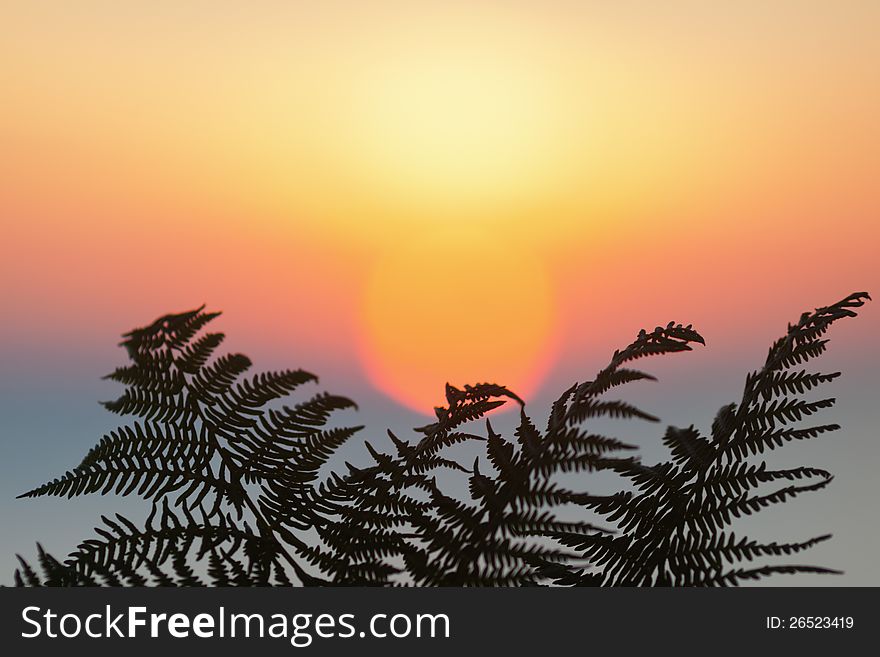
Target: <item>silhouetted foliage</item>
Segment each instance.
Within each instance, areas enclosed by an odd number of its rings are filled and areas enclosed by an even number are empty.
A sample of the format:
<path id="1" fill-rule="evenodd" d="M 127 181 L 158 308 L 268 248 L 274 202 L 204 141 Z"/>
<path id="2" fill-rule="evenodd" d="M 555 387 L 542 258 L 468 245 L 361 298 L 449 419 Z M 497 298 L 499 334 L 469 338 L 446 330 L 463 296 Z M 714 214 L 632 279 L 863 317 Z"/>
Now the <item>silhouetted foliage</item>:
<path id="1" fill-rule="evenodd" d="M 149 326 L 125 334 L 123 343 L 131 363 L 106 377 L 127 386 L 121 397 L 103 405 L 114 413 L 141 418 L 105 436 L 74 470 L 21 496 L 57 495 L 70 497 L 88 493 L 138 495 L 152 502 L 152 511 L 142 527 L 123 517 L 102 518 L 104 525 L 62 563 L 40 552 L 45 582 L 51 584 L 120 584 L 197 585 L 205 578 L 194 573 L 191 561 L 207 559 L 207 580 L 214 584 L 288 584 L 290 571 L 306 583 L 313 582 L 294 556 L 307 546 L 289 528 L 306 529 L 321 519 L 308 505 L 308 491 L 328 457 L 360 427 L 328 428 L 327 421 L 335 410 L 356 407 L 348 398 L 318 394 L 293 406 L 272 405 L 317 378 L 303 370 L 287 370 L 244 377 L 252 362 L 240 353 L 211 358 L 225 336 L 201 330 L 219 314 L 200 310 L 162 317 Z M 17 579 L 33 584 L 40 579 L 25 565 Z M 278 490 L 284 491 L 284 509 L 278 506 Z"/>
<path id="2" fill-rule="evenodd" d="M 446 385 L 447 407 L 436 408 L 437 422 L 415 430 L 423 436 L 413 445 L 389 432 L 394 454 L 380 453 L 368 444 L 377 465 L 362 469 L 350 467 L 349 477 L 335 481 L 334 498 L 348 502 L 341 522 L 334 528 L 341 540 L 333 542 L 333 553 L 322 555 L 328 564 L 344 573 L 352 565 L 364 567 L 364 561 L 399 556 L 403 561 L 409 582 L 419 585 L 452 585 L 511 586 L 537 583 L 535 563 L 562 563 L 575 555 L 546 540 L 547 534 L 562 532 L 603 532 L 587 522 L 560 520 L 553 509 L 563 504 L 583 504 L 589 496 L 562 487 L 553 481 L 556 473 L 593 471 L 636 463 L 635 459 L 615 457 L 617 452 L 634 448 L 614 438 L 590 433 L 583 425 L 589 418 L 605 416 L 657 420 L 652 416 L 622 401 L 604 399 L 604 394 L 614 387 L 651 376 L 622 366 L 642 356 L 690 350 L 689 342 L 704 342 L 692 328 L 672 324 L 649 333 L 642 332 L 633 344 L 615 354 L 610 364 L 591 381 L 571 387 L 554 403 L 546 430 L 541 433 L 526 413 L 522 400 L 503 386 L 484 384 L 459 389 Z M 511 399 L 520 405 L 520 422 L 512 441 L 496 433 L 487 419 L 485 436 L 464 429 Z M 433 474 L 438 467 L 467 472 L 470 499 L 460 499 L 443 491 Z M 486 451 L 482 471 L 478 458 L 469 469 L 443 454 L 464 441 L 481 441 Z M 351 550 L 366 535 L 385 542 L 379 551 Z"/>
<path id="3" fill-rule="evenodd" d="M 110 518 L 62 562 L 38 547 L 38 571 L 21 558 L 15 582 L 27 586 L 126 585 L 324 585 L 515 586 L 529 585 L 722 586 L 781 573 L 832 573 L 837 571 L 805 565 L 742 565 L 761 557 L 794 554 L 830 537 L 825 535 L 794 543 L 763 543 L 735 535 L 728 529 L 734 519 L 825 487 L 833 477 L 823 469 L 804 467 L 776 470 L 750 459 L 792 441 L 812 438 L 839 428 L 837 424 L 794 425 L 835 402 L 832 398 L 808 401 L 801 395 L 838 377 L 798 368 L 823 353 L 827 328 L 838 319 L 852 317 L 869 296 L 858 292 L 831 306 L 804 314 L 771 348 L 763 368 L 748 375 L 740 402 L 723 407 L 705 437 L 696 428 L 668 428 L 663 439 L 672 459 L 653 466 L 644 466 L 618 438 L 593 433 L 586 425 L 598 418 L 659 420 L 624 401 L 605 398 L 613 388 L 654 377 L 630 365 L 643 357 L 688 351 L 704 339 L 691 327 L 673 323 L 643 332 L 590 381 L 569 387 L 553 404 L 543 431 L 526 413 L 524 401 L 505 387 L 486 383 L 459 389 L 446 384 L 447 405 L 436 409 L 436 421 L 418 429 L 414 443 L 388 432 L 387 452 L 365 443 L 374 464 L 322 477 L 321 471 L 338 448 L 362 428 L 332 426 L 333 412 L 356 407 L 348 398 L 320 393 L 289 407 L 289 395 L 317 378 L 299 369 L 245 376 L 251 361 L 241 354 L 213 357 L 224 335 L 202 331 L 218 314 L 197 310 L 163 318 L 123 336 L 130 363 L 107 377 L 127 386 L 119 399 L 103 404 L 111 412 L 141 418 L 106 435 L 74 470 L 23 495 L 136 494 L 151 502 L 151 512 L 141 527 L 120 515 Z M 595 496 L 561 486 L 561 474 L 614 471 L 632 484 L 614 495 Z M 520 421 L 511 439 L 497 433 L 485 415 L 509 401 L 520 405 Z M 484 457 L 467 466 L 455 460 L 455 451 L 467 443 L 478 444 Z M 467 478 L 467 491 L 448 492 L 443 471 Z M 583 508 L 580 519 L 566 519 L 561 507 Z M 485 418 L 485 431 L 470 428 Z"/>
<path id="4" fill-rule="evenodd" d="M 804 314 L 771 348 L 762 369 L 747 375 L 741 402 L 720 408 L 707 438 L 694 428 L 668 428 L 663 440 L 673 460 L 648 467 L 634 462 L 616 464 L 617 471 L 632 481 L 635 490 L 587 500 L 584 504 L 617 524 L 619 535 L 558 532 L 552 535 L 562 544 L 575 549 L 590 560 L 597 572 L 564 570 L 556 579 L 575 584 L 694 586 L 734 585 L 741 580 L 756 579 L 776 573 L 832 573 L 838 571 L 802 565 L 767 565 L 755 568 L 733 567 L 737 563 L 761 557 L 795 554 L 831 537 L 827 534 L 795 543 L 760 543 L 725 531 L 735 518 L 756 513 L 770 505 L 782 503 L 803 493 L 823 489 L 833 478 L 826 470 L 804 467 L 772 471 L 765 463 L 750 464 L 748 458 L 782 446 L 791 441 L 809 439 L 840 428 L 837 424 L 791 426 L 836 402 L 832 397 L 811 401 L 800 398 L 802 394 L 835 379 L 839 374 L 810 373 L 796 367 L 822 354 L 828 339 L 822 338 L 833 322 L 853 315 L 869 296 L 858 292 L 831 306 Z"/>

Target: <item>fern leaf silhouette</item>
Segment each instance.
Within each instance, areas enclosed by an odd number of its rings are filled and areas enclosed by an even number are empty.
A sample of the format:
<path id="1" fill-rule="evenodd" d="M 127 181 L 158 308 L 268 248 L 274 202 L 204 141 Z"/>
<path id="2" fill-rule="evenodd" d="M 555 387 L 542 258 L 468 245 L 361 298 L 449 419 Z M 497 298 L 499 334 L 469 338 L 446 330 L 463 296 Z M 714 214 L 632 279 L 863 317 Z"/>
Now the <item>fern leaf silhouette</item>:
<path id="1" fill-rule="evenodd" d="M 774 556 L 795 554 L 831 537 L 825 535 L 792 544 L 760 543 L 724 531 L 735 518 L 759 512 L 764 508 L 825 487 L 833 477 L 825 470 L 803 467 L 784 470 L 769 470 L 764 462 L 751 466 L 746 459 L 783 446 L 787 441 L 809 439 L 840 428 L 834 424 L 799 427 L 790 426 L 835 403 L 833 397 L 811 402 L 795 397 L 835 379 L 840 373 L 819 375 L 791 369 L 823 353 L 827 340 L 821 339 L 833 322 L 850 316 L 870 298 L 866 293 L 855 293 L 833 305 L 805 314 L 772 346 L 763 367 L 747 376 L 741 402 L 720 408 L 709 437 L 703 437 L 693 426 L 683 429 L 669 427 L 663 440 L 673 460 L 653 466 L 621 462 L 613 467 L 632 482 L 635 490 L 586 501 L 586 506 L 614 522 L 621 535 L 557 533 L 553 537 L 591 561 L 600 571 L 586 574 L 565 570 L 554 573 L 558 583 L 574 584 L 707 586 L 730 585 L 775 574 L 836 573 L 830 569 L 798 565 L 770 565 L 749 569 L 726 566 L 766 555 Z M 762 486 L 782 481 L 786 484 L 767 493 L 758 492 Z"/>
<path id="2" fill-rule="evenodd" d="M 373 465 L 320 475 L 336 451 L 364 427 L 334 426 L 335 413 L 357 407 L 350 399 L 322 392 L 292 404 L 289 397 L 318 378 L 299 369 L 246 376 L 252 362 L 242 354 L 215 355 L 225 336 L 203 330 L 218 314 L 198 309 L 161 318 L 122 337 L 130 362 L 107 377 L 126 386 L 120 397 L 103 405 L 111 412 L 137 418 L 104 436 L 75 469 L 20 496 L 137 495 L 148 501 L 152 511 L 141 526 L 120 515 L 108 518 L 62 562 L 37 545 L 37 569 L 20 557 L 14 580 L 19 586 L 281 586 L 300 585 L 533 586 L 729 586 L 778 574 L 838 572 L 809 565 L 750 564 L 758 558 L 795 555 L 831 538 L 826 534 L 790 543 L 756 541 L 729 531 L 733 520 L 828 486 L 833 475 L 817 467 L 772 468 L 749 460 L 793 441 L 808 440 L 839 429 L 837 424 L 798 424 L 834 404 L 834 398 L 802 398 L 840 376 L 798 369 L 824 352 L 831 324 L 851 316 L 871 297 L 857 292 L 830 306 L 803 315 L 771 348 L 762 368 L 747 375 L 741 400 L 720 409 L 707 436 L 694 428 L 668 427 L 662 439 L 671 460 L 648 467 L 631 454 L 633 446 L 587 427 L 595 419 L 636 419 L 657 423 L 657 416 L 607 394 L 629 383 L 656 379 L 629 364 L 647 357 L 685 352 L 706 341 L 689 325 L 671 323 L 640 334 L 589 381 L 572 385 L 552 404 L 543 430 L 527 415 L 525 401 L 501 384 L 446 385 L 446 406 L 435 408 L 436 422 L 415 429 L 418 438 L 410 442 L 389 431 L 382 447 L 364 443 Z M 612 495 L 593 495 L 561 486 L 560 475 L 598 472 L 617 473 L 629 486 Z M 510 438 L 496 432 L 486 415 L 511 401 L 519 407 L 519 422 Z M 456 458 L 456 449 L 477 445 L 480 456 L 466 465 Z M 585 511 L 579 519 L 558 513 L 563 505 Z M 465 479 L 452 491 L 444 473 Z"/>
<path id="3" fill-rule="evenodd" d="M 303 492 L 333 452 L 359 429 L 326 427 L 333 411 L 354 407 L 353 401 L 321 393 L 292 407 L 276 408 L 270 405 L 318 378 L 299 369 L 244 376 L 251 366 L 249 358 L 237 353 L 211 359 L 225 337 L 220 333 L 199 333 L 220 314 L 201 309 L 162 317 L 150 325 L 125 334 L 122 344 L 132 362 L 106 377 L 127 386 L 120 397 L 103 405 L 111 412 L 141 418 L 104 436 L 75 469 L 21 496 L 104 494 L 137 495 L 152 502 L 152 511 L 143 528 L 120 516 L 96 529 L 97 538 L 86 541 L 62 563 L 41 552 L 40 561 L 48 584 L 121 584 L 196 585 L 204 583 L 187 562 L 209 558 L 208 575 L 214 583 L 254 584 L 289 583 L 288 570 L 307 584 L 317 580 L 299 564 L 302 541 L 289 527 L 289 518 L 299 518 L 296 529 L 305 530 L 318 519 Z M 283 511 L 276 506 L 274 490 L 288 489 Z M 19 580 L 36 583 L 34 571 L 25 567 Z"/>

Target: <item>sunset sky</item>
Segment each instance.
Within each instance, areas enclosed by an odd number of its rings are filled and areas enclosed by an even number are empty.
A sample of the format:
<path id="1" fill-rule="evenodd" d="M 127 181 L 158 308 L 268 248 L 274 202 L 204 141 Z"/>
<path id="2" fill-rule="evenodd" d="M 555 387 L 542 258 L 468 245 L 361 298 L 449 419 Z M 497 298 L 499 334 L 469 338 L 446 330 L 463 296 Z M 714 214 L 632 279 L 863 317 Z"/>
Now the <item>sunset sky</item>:
<path id="1" fill-rule="evenodd" d="M 709 344 L 697 353 L 645 366 L 663 377 L 662 388 L 639 389 L 639 399 L 669 422 L 709 422 L 717 407 L 736 398 L 747 370 L 759 366 L 769 344 L 800 312 L 864 289 L 880 295 L 880 127 L 880 3 L 869 0 L 745 2 L 404 1 L 242 2 L 27 1 L 5 1 L 0 9 L 0 404 L 3 480 L 1 508 L 24 536 L 0 542 L 3 554 L 27 548 L 63 502 L 13 502 L 11 496 L 72 466 L 115 420 L 94 403 L 118 391 L 98 378 L 122 362 L 117 335 L 163 314 L 201 305 L 220 310 L 231 348 L 247 352 L 261 369 L 298 365 L 322 375 L 322 384 L 355 398 L 379 437 L 384 427 L 420 424 L 443 399 L 443 384 L 495 380 L 540 403 L 592 373 L 639 330 L 674 320 L 696 325 Z M 825 503 L 880 493 L 866 464 L 877 464 L 877 309 L 868 305 L 861 318 L 837 329 L 827 366 L 845 369 L 836 419 L 850 432 L 798 454 L 837 469 L 841 484 Z M 840 520 L 843 545 L 826 549 L 829 559 L 863 549 L 865 560 L 854 582 L 880 583 L 880 568 L 867 557 L 880 549 L 880 536 L 863 528 L 869 511 L 853 504 Z M 645 455 L 663 457 L 654 441 Z"/>

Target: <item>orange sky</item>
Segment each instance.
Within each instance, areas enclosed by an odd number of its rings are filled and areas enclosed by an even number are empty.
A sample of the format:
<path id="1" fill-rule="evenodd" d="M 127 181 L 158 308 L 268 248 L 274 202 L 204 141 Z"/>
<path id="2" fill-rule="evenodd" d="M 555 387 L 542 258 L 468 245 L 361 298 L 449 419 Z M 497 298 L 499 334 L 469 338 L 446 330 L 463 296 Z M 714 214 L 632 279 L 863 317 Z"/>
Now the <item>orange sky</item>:
<path id="1" fill-rule="evenodd" d="M 571 353 L 618 343 L 640 326 L 670 319 L 699 322 L 721 338 L 742 335 L 731 319 L 759 309 L 771 314 L 770 336 L 791 311 L 835 300 L 856 288 L 878 288 L 880 132 L 880 4 L 810 1 L 728 3 L 422 2 L 7 2 L 0 10 L 0 218 L 0 296 L 6 311 L 0 332 L 19 341 L 39 343 L 63 321 L 69 334 L 88 337 L 201 303 L 223 308 L 243 338 L 345 364 L 402 403 L 423 409 L 442 400 L 442 383 L 495 379 L 528 393 Z"/>

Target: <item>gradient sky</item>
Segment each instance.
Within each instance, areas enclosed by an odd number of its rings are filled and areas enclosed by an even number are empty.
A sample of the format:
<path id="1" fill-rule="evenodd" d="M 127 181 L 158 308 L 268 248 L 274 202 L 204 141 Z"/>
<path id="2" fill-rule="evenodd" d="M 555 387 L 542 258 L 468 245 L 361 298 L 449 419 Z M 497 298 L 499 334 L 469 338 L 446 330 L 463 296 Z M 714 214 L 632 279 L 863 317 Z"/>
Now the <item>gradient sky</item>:
<path id="1" fill-rule="evenodd" d="M 746 370 L 759 366 L 770 341 L 803 311 L 863 289 L 880 294 L 877 248 L 880 231 L 880 39 L 880 4 L 872 1 L 588 2 L 57 2 L 5 2 L 0 10 L 0 419 L 2 470 L 0 507 L 11 530 L 0 541 L 0 565 L 39 537 L 64 552 L 103 502 L 17 501 L 13 495 L 71 467 L 115 420 L 94 404 L 117 391 L 98 379 L 122 361 L 117 334 L 164 313 L 206 304 L 222 311 L 230 348 L 248 352 L 259 367 L 301 366 L 321 374 L 324 385 L 358 399 L 374 438 L 389 424 L 404 433 L 442 400 L 443 384 L 493 380 L 513 386 L 539 408 L 573 381 L 587 378 L 640 329 L 673 320 L 695 324 L 709 343 L 697 353 L 646 366 L 664 379 L 633 394 L 670 424 L 709 423 L 717 407 L 736 398 Z M 859 319 L 836 329 L 827 365 L 845 370 L 835 390 L 842 404 L 825 419 L 844 423 L 844 433 L 786 454 L 836 471 L 839 477 L 821 500 L 801 506 L 806 532 L 838 534 L 813 560 L 850 564 L 844 584 L 880 583 L 876 513 L 877 420 L 878 312 L 869 305 Z M 647 460 L 663 457 L 654 427 L 642 442 Z"/>

